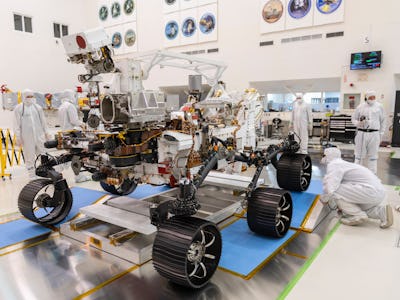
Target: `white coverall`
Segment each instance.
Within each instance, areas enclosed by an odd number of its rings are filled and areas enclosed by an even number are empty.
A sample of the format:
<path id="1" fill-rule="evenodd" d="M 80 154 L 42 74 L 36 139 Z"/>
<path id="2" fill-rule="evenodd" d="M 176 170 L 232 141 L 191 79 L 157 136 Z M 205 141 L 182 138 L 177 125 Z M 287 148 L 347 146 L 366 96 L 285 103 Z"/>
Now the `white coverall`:
<path id="1" fill-rule="evenodd" d="M 322 202 L 332 199 L 336 202 L 337 206 L 342 212 L 344 216 L 341 222 L 347 225 L 357 225 L 369 218 L 381 220 L 381 227 L 386 228 L 392 225 L 393 221 L 392 208 L 388 205 L 383 205 L 383 201 L 385 197 L 385 190 L 379 178 L 366 168 L 360 165 L 342 160 L 340 150 L 336 148 L 329 148 L 325 150 L 325 159 L 327 163 L 327 172 L 323 180 L 323 186 L 324 194 L 321 198 Z"/>
<path id="2" fill-rule="evenodd" d="M 293 109 L 292 113 L 291 122 L 294 131 L 298 136 L 296 136 L 296 141 L 300 142 L 300 153 L 304 154 L 308 153 L 307 149 L 308 145 L 309 133 L 309 125 L 311 125 L 313 120 L 312 115 L 311 108 L 309 104 L 304 101 L 301 97 L 298 97 L 293 104 Z"/>
<path id="3" fill-rule="evenodd" d="M 374 100 L 372 104 L 362 103 L 357 107 L 353 115 L 352 120 L 353 124 L 358 128 L 355 138 L 355 163 L 361 164 L 363 159 L 367 158 L 368 159 L 366 167 L 372 171 L 375 175 L 377 172 L 377 165 L 379 145 L 385 130 L 385 117 L 382 105 Z M 362 117 L 365 117 L 365 120 L 361 121 Z M 362 130 L 368 130 L 366 131 L 360 131 Z M 373 131 L 366 132 L 370 130 Z"/>
<path id="4" fill-rule="evenodd" d="M 36 156 L 45 152 L 44 143 L 48 134 L 48 129 L 44 113 L 41 107 L 35 103 L 33 91 L 28 90 L 23 91 L 23 102 L 17 105 L 14 110 L 14 130 L 18 144 L 22 145 L 24 153 L 25 166 L 27 168 L 30 180 L 36 178 L 34 166 Z"/>
<path id="5" fill-rule="evenodd" d="M 66 90 L 62 93 L 61 98 L 62 103 L 61 105 L 58 109 L 58 116 L 62 132 L 63 131 L 71 130 L 75 127 L 83 126 L 84 123 L 81 121 L 79 119 L 77 110 L 73 103 L 75 98 L 74 94 L 72 90 Z"/>
<path id="6" fill-rule="evenodd" d="M 61 95 L 61 99 L 62 103 L 58 110 L 58 116 L 61 128 L 62 131 L 66 131 L 75 129 L 75 127 L 83 127 L 84 123 L 79 120 L 77 109 L 74 104 L 75 96 L 73 90 L 64 90 Z M 91 179 L 91 176 L 86 176 L 80 172 L 78 175 L 75 175 L 75 182 L 79 183 L 87 181 Z M 70 162 L 64 165 L 64 168 L 68 168 L 70 166 Z M 62 169 L 60 166 L 59 170 L 61 173 Z"/>

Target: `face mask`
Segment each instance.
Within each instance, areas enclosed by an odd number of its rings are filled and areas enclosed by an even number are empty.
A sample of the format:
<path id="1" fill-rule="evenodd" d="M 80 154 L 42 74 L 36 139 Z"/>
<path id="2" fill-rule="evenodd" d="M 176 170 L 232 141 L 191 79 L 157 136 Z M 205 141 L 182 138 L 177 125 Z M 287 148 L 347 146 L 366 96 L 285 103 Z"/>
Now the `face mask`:
<path id="1" fill-rule="evenodd" d="M 369 105 L 373 105 L 375 102 L 375 100 L 368 100 L 366 101 Z"/>
<path id="2" fill-rule="evenodd" d="M 35 103 L 35 99 L 33 98 L 26 98 L 24 102 L 24 104 L 26 104 L 28 106 L 33 105 L 31 104 Z"/>

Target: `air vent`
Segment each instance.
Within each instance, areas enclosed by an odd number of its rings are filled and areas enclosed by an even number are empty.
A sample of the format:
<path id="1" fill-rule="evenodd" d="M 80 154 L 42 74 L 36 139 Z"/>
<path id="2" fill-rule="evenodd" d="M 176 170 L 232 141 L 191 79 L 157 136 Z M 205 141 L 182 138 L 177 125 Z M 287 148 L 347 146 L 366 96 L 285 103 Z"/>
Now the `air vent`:
<path id="1" fill-rule="evenodd" d="M 208 49 L 207 52 L 210 53 L 214 53 L 219 52 L 219 48 L 211 48 L 213 49 Z"/>
<path id="2" fill-rule="evenodd" d="M 263 41 L 265 42 L 260 42 L 260 44 L 258 45 L 263 46 L 270 46 L 274 44 L 274 42 L 272 41 Z"/>
<path id="3" fill-rule="evenodd" d="M 182 54 L 193 55 L 203 54 L 208 53 L 212 53 L 217 52 L 220 50 L 217 48 L 212 48 L 214 49 L 210 49 L 206 50 L 205 49 L 199 50 L 197 50 L 181 52 Z"/>
<path id="4" fill-rule="evenodd" d="M 206 50 L 202 49 L 204 50 L 197 50 L 182 52 L 182 54 L 193 55 L 202 54 L 206 53 Z"/>
<path id="5" fill-rule="evenodd" d="M 322 34 L 314 34 L 316 35 L 312 35 L 312 39 L 321 39 L 322 38 Z"/>
<path id="6" fill-rule="evenodd" d="M 342 30 L 341 32 L 337 32 L 329 33 L 326 34 L 326 38 L 339 37 L 344 36 L 344 32 Z"/>
<path id="7" fill-rule="evenodd" d="M 322 34 L 315 34 L 313 35 L 308 35 L 295 37 L 289 38 L 285 38 L 281 39 L 281 43 L 285 43 L 296 42 L 309 40 L 320 39 L 322 38 Z"/>

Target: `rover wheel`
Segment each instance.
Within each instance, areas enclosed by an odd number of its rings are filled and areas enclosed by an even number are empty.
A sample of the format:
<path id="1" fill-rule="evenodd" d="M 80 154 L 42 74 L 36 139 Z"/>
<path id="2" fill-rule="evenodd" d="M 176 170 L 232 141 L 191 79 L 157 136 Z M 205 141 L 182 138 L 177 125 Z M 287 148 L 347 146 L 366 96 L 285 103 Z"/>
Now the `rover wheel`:
<path id="1" fill-rule="evenodd" d="M 205 285 L 210 280 L 217 268 L 221 254 L 222 246 L 222 241 L 220 233 L 215 224 L 211 222 L 193 217 L 174 217 L 161 224 L 157 233 L 153 246 L 153 264 L 158 273 L 175 283 L 193 288 L 200 288 Z"/>
<path id="2" fill-rule="evenodd" d="M 283 154 L 279 160 L 277 166 L 277 179 L 278 185 L 282 188 L 293 191 L 303 191 L 307 190 L 310 184 L 312 175 L 312 165 L 310 156 L 303 154 Z"/>
<path id="3" fill-rule="evenodd" d="M 30 182 L 21 190 L 18 199 L 18 206 L 19 210 L 23 216 L 32 221 L 40 224 L 49 225 L 53 225 L 59 223 L 67 216 L 71 209 L 73 200 L 72 194 L 69 188 L 63 191 L 58 191 L 55 187 L 52 180 L 46 179 L 38 179 Z"/>
<path id="4" fill-rule="evenodd" d="M 110 185 L 100 180 L 100 184 L 103 189 L 109 193 L 121 196 L 130 194 L 135 190 L 137 186 L 136 182 L 129 179 L 124 179 L 121 185 L 118 186 L 114 185 Z"/>
<path id="5" fill-rule="evenodd" d="M 283 237 L 289 229 L 291 223 L 293 206 L 292 205 L 292 199 L 290 193 L 284 190 L 269 188 L 258 188 L 250 195 L 252 196 L 248 199 L 247 218 L 247 222 L 250 229 L 254 232 L 262 235 L 276 237 Z"/>

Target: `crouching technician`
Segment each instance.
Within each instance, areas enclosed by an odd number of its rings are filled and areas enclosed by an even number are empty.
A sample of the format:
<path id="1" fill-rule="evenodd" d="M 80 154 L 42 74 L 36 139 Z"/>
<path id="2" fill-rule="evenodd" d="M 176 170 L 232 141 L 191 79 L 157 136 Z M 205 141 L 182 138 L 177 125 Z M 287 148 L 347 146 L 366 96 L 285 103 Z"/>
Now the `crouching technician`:
<path id="1" fill-rule="evenodd" d="M 341 223 L 348 225 L 357 225 L 362 223 L 369 218 L 380 220 L 380 228 L 389 228 L 393 223 L 393 214 L 391 206 L 383 203 L 385 196 L 385 190 L 379 178 L 368 169 L 360 165 L 342 160 L 341 157 L 341 151 L 337 148 L 327 148 L 324 152 L 324 156 L 321 162 L 327 164 L 327 172 L 323 180 L 323 185 L 324 195 L 321 196 L 321 202 L 329 205 L 331 209 L 338 209 L 342 214 Z"/>

